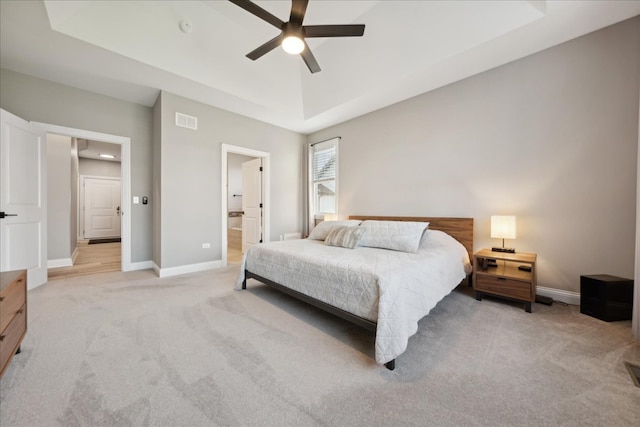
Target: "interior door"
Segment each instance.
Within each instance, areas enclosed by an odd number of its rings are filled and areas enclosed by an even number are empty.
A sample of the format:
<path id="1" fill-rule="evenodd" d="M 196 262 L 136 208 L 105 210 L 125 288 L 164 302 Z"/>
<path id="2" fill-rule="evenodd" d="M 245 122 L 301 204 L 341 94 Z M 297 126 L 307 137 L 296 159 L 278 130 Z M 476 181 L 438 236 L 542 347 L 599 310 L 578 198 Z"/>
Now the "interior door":
<path id="1" fill-rule="evenodd" d="M 96 178 L 84 177 L 84 238 L 88 239 L 95 238 L 110 238 L 121 237 L 121 186 L 120 179 L 100 178 Z"/>
<path id="2" fill-rule="evenodd" d="M 242 164 L 242 186 L 243 190 L 242 205 L 243 214 L 242 219 L 242 252 L 244 253 L 249 247 L 262 241 L 262 211 L 263 207 L 262 198 L 262 159 L 258 158 Z"/>
<path id="3" fill-rule="evenodd" d="M 27 269 L 27 282 L 29 290 L 47 282 L 47 250 L 46 197 L 46 133 L 36 126 L 4 110 L 0 110 L 0 271 Z"/>

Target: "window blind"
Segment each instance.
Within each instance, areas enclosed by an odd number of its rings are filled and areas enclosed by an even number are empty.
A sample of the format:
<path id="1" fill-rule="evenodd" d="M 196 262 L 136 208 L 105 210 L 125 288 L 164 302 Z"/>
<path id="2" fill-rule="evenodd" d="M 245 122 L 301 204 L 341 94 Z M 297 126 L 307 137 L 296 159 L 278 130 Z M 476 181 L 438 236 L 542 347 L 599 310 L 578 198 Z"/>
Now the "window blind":
<path id="1" fill-rule="evenodd" d="M 313 180 L 317 181 L 329 179 L 335 179 L 336 171 L 336 148 L 335 145 L 324 149 L 314 150 L 313 159 Z"/>

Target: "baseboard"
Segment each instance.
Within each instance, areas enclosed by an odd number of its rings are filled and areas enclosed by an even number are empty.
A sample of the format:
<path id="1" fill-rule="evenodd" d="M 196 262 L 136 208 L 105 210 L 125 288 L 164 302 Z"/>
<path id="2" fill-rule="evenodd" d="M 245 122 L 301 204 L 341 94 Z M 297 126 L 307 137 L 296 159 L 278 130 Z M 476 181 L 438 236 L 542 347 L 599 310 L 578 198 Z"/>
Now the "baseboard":
<path id="1" fill-rule="evenodd" d="M 221 259 L 216 261 L 186 265 L 176 267 L 162 268 L 158 267 L 154 262 L 152 267 L 156 274 L 160 277 L 169 277 L 179 275 L 186 274 L 208 270 L 222 267 L 222 263 Z"/>
<path id="2" fill-rule="evenodd" d="M 537 289 L 537 294 L 549 297 L 555 300 L 559 301 L 564 302 L 571 305 L 580 305 L 580 293 L 538 286 Z"/>
<path id="3" fill-rule="evenodd" d="M 73 263 L 72 258 L 61 258 L 63 259 L 58 259 L 48 260 L 47 263 L 47 268 L 53 268 L 68 267 L 73 266 Z"/>
<path id="4" fill-rule="evenodd" d="M 155 263 L 152 263 L 154 262 L 150 260 L 148 261 L 147 261 L 131 263 L 130 262 L 128 271 L 133 271 L 149 269 L 154 269 L 155 271 Z"/>

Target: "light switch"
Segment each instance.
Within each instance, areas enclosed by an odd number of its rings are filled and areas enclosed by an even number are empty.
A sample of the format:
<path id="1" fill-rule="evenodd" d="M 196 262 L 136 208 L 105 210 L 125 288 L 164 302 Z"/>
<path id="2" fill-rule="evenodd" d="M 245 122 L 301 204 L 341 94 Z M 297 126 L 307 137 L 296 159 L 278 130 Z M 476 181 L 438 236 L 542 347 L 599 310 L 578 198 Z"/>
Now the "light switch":
<path id="1" fill-rule="evenodd" d="M 133 203 L 135 204 L 139 204 L 140 202 L 140 200 L 138 196 L 134 196 L 133 199 Z"/>

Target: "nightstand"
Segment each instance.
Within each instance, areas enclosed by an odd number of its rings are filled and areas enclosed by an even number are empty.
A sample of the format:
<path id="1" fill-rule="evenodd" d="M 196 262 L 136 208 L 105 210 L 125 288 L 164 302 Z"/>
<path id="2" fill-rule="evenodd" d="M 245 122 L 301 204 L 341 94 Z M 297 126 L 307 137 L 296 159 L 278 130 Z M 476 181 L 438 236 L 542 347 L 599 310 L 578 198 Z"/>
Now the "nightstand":
<path id="1" fill-rule="evenodd" d="M 536 254 L 520 252 L 516 253 L 495 252 L 490 249 L 483 249 L 473 255 L 473 286 L 478 302 L 484 294 L 492 295 L 523 302 L 527 313 L 531 313 L 531 303 L 535 301 L 536 293 Z"/>

